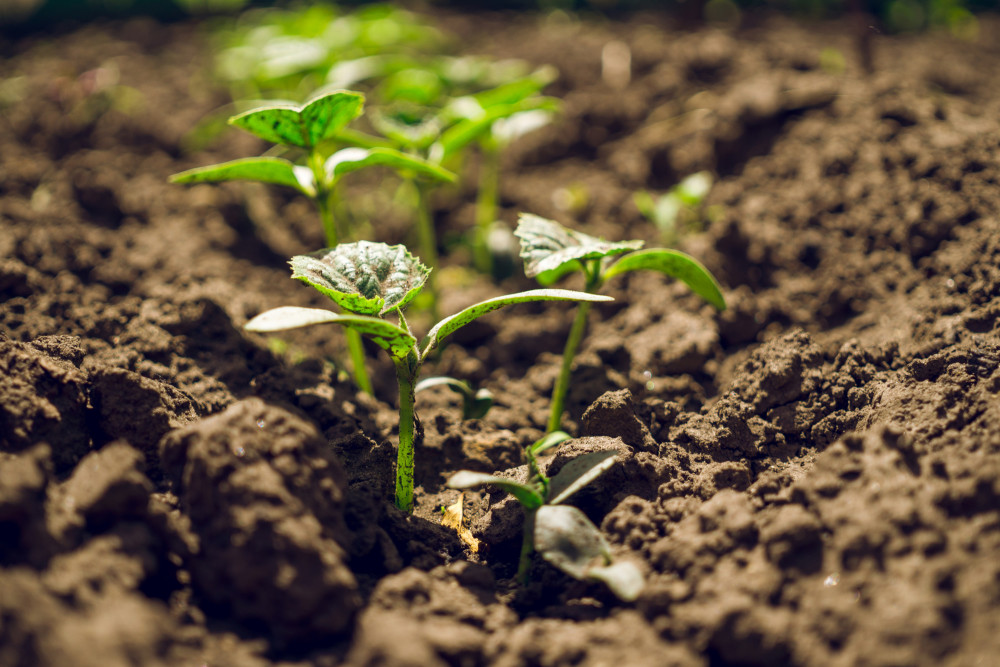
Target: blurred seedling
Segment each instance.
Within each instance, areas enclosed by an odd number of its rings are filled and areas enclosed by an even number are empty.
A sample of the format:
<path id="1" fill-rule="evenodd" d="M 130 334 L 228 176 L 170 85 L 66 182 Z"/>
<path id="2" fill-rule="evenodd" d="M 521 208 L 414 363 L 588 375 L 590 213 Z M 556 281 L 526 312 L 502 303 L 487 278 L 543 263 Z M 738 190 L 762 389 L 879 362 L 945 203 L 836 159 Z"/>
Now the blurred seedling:
<path id="1" fill-rule="evenodd" d="M 712 187 L 712 177 L 709 171 L 701 171 L 688 176 L 664 194 L 656 198 L 647 191 L 636 192 L 633 197 L 634 202 L 641 213 L 656 225 L 660 233 L 661 242 L 665 244 L 674 244 L 687 233 L 698 231 L 701 225 L 702 204 Z"/>
<path id="2" fill-rule="evenodd" d="M 401 246 L 361 241 L 293 257 L 290 262 L 292 277 L 308 284 L 338 304 L 345 313 L 339 314 L 323 309 L 286 306 L 270 310 L 253 318 L 245 327 L 249 331 L 270 332 L 323 323 L 339 324 L 369 339 L 388 353 L 394 364 L 399 391 L 399 443 L 396 474 L 395 505 L 408 514 L 413 508 L 414 449 L 416 418 L 414 410 L 415 391 L 422 364 L 446 337 L 481 316 L 508 305 L 538 301 L 608 301 L 609 297 L 565 290 L 539 289 L 494 298 L 476 304 L 438 322 L 419 344 L 409 328 L 402 310 L 420 293 L 431 270 Z M 384 318 L 395 317 L 395 323 Z"/>
<path id="3" fill-rule="evenodd" d="M 468 382 L 447 376 L 435 376 L 420 380 L 416 385 L 414 391 L 416 393 L 430 388 L 444 386 L 460 396 L 462 401 L 462 418 L 466 420 L 484 418 L 494 403 L 494 396 L 488 389 L 482 388 L 476 390 Z"/>
<path id="4" fill-rule="evenodd" d="M 611 242 L 566 228 L 556 222 L 533 214 L 521 213 L 515 234 L 520 240 L 526 276 L 535 278 L 542 286 L 550 286 L 569 273 L 580 271 L 584 276 L 586 293 L 594 294 L 611 278 L 634 270 L 653 270 L 682 281 L 697 294 L 720 310 L 724 310 L 726 306 L 718 284 L 708 270 L 692 257 L 680 251 L 662 248 L 641 250 L 644 242 L 640 240 Z M 561 367 L 553 393 L 547 430 L 552 433 L 560 428 L 574 357 L 584 336 L 590 302 L 581 302 L 564 348 Z"/>
<path id="5" fill-rule="evenodd" d="M 229 119 L 229 123 L 303 157 L 303 165 L 283 157 L 267 156 L 245 158 L 188 170 L 172 175 L 170 181 L 177 183 L 193 183 L 249 180 L 291 187 L 312 200 L 319 211 L 328 247 L 338 245 L 340 231 L 334 214 L 338 185 L 346 174 L 372 166 L 386 166 L 413 179 L 416 174 L 429 178 L 450 181 L 456 177 L 450 172 L 418 157 L 384 146 L 350 147 L 330 152 L 331 138 L 362 113 L 364 98 L 360 93 L 349 91 L 334 91 L 318 95 L 302 105 L 283 102 L 274 102 L 243 112 Z M 371 393 L 371 383 L 364 366 L 364 353 L 360 338 L 352 328 L 347 336 L 356 382 L 363 391 Z"/>
<path id="6" fill-rule="evenodd" d="M 538 456 L 569 439 L 568 434 L 556 430 L 527 447 L 524 452 L 528 470 L 526 481 L 465 470 L 457 472 L 448 481 L 448 487 L 463 490 L 487 486 L 498 487 L 510 493 L 521 505 L 525 514 L 522 544 L 517 576 L 522 583 L 528 583 L 532 554 L 537 552 L 548 562 L 576 579 L 603 581 L 622 601 L 636 600 L 644 585 L 642 574 L 633 563 L 626 561 L 613 562 L 608 544 L 598 528 L 577 508 L 563 504 L 574 494 L 595 480 L 615 463 L 618 452 L 614 450 L 597 451 L 581 455 L 568 462 L 551 479 L 543 473 L 538 463 Z"/>

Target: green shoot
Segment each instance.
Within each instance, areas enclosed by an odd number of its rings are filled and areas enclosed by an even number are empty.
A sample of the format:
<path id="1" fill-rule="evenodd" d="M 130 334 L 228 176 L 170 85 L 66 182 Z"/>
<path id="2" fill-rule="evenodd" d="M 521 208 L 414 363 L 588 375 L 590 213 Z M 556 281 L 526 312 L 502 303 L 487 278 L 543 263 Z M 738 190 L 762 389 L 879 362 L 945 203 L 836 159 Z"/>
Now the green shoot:
<path id="1" fill-rule="evenodd" d="M 484 418 L 494 402 L 494 397 L 491 391 L 484 388 L 475 390 L 465 381 L 450 377 L 442 376 L 436 376 L 420 380 L 415 387 L 415 392 L 438 386 L 446 386 L 461 397 L 463 406 L 462 415 L 464 420 Z"/>
<path id="2" fill-rule="evenodd" d="M 690 231 L 698 231 L 700 208 L 712 185 L 712 178 L 710 172 L 702 171 L 688 176 L 663 195 L 656 199 L 647 191 L 636 192 L 633 197 L 635 203 L 640 212 L 657 226 L 660 232 L 661 242 L 667 244 L 675 243 L 681 236 Z"/>
<path id="3" fill-rule="evenodd" d="M 465 470 L 457 472 L 448 480 L 448 486 L 455 489 L 467 489 L 490 485 L 509 491 L 522 506 L 525 516 L 522 544 L 517 577 L 523 583 L 527 583 L 533 553 L 537 551 L 545 560 L 576 579 L 603 581 L 622 601 L 636 600 L 644 585 L 643 577 L 634 564 L 627 562 L 613 562 L 608 544 L 596 526 L 579 509 L 562 504 L 616 463 L 617 451 L 605 450 L 584 454 L 566 463 L 554 477 L 548 478 L 542 471 L 536 459 L 539 455 L 569 439 L 568 434 L 556 430 L 525 449 L 525 458 L 528 465 L 528 480 L 522 481 Z"/>
<path id="4" fill-rule="evenodd" d="M 481 316 L 508 305 L 537 301 L 608 301 L 609 297 L 565 290 L 539 289 L 494 298 L 476 304 L 438 322 L 419 344 L 410 330 L 402 311 L 422 289 L 430 273 L 429 269 L 403 247 L 362 241 L 291 258 L 293 277 L 313 287 L 337 303 L 347 314 L 339 314 L 323 309 L 292 307 L 277 308 L 258 315 L 244 326 L 248 331 L 269 332 L 323 323 L 335 323 L 368 338 L 387 352 L 394 363 L 399 390 L 399 443 L 396 474 L 395 505 L 404 512 L 413 512 L 413 493 L 415 420 L 414 404 L 417 381 L 423 363 L 447 336 Z M 397 322 L 383 319 L 391 315 Z"/>
<path id="5" fill-rule="evenodd" d="M 521 253 L 527 277 L 535 277 L 542 286 L 549 286 L 570 272 L 581 271 L 585 276 L 585 293 L 596 293 L 606 281 L 620 274 L 636 270 L 655 270 L 682 281 L 697 294 L 720 310 L 724 310 L 726 305 L 718 284 L 710 273 L 697 260 L 682 252 L 670 249 L 642 249 L 643 241 L 611 242 L 568 229 L 555 222 L 535 215 L 522 213 L 515 234 L 521 240 Z M 547 430 L 551 432 L 560 428 L 573 360 L 584 335 L 590 303 L 581 302 L 564 348 L 561 368 L 553 393 Z"/>
<path id="6" fill-rule="evenodd" d="M 418 175 L 449 181 L 455 178 L 452 173 L 417 157 L 383 146 L 345 148 L 327 155 L 325 148 L 331 139 L 362 113 L 364 98 L 360 93 L 340 90 L 318 95 L 302 105 L 277 102 L 251 109 L 229 119 L 229 123 L 275 144 L 305 152 L 305 164 L 301 165 L 280 157 L 263 157 L 245 158 L 188 170 L 173 175 L 170 180 L 176 183 L 193 183 L 250 180 L 292 187 L 308 197 L 315 203 L 321 218 L 327 246 L 337 246 L 340 234 L 334 214 L 334 205 L 337 187 L 343 176 L 369 166 L 384 165 L 414 179 Z M 360 338 L 352 329 L 347 337 L 356 382 L 361 390 L 371 394 L 373 389 L 364 364 L 364 353 Z"/>

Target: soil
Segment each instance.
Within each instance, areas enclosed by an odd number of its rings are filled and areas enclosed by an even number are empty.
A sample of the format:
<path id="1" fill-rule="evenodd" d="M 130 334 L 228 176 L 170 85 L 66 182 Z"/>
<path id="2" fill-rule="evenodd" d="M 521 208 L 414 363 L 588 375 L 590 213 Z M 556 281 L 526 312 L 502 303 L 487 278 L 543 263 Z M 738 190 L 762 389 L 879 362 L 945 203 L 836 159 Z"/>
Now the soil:
<path id="1" fill-rule="evenodd" d="M 570 451 L 617 447 L 621 460 L 578 503 L 603 530 L 618 557 L 638 564 L 648 582 L 637 602 L 622 604 L 598 584 L 576 582 L 536 561 L 530 586 L 513 583 L 521 516 L 501 494 L 466 494 L 468 521 L 483 546 L 473 553 L 440 516 L 459 497 L 443 483 L 458 468 L 500 472 L 520 465 L 520 449 L 541 435 L 571 308 L 518 306 L 463 330 L 428 373 L 454 374 L 493 391 L 498 405 L 482 420 L 462 422 L 456 396 L 436 389 L 417 398 L 425 440 L 418 450 L 416 513 L 407 518 L 391 506 L 395 398 L 391 365 L 371 348 L 377 399 L 358 394 L 332 360 L 344 355 L 341 335 L 323 327 L 289 333 L 279 344 L 240 329 L 250 316 L 280 304 L 324 306 L 323 297 L 288 279 L 287 257 L 322 246 L 320 226 L 307 201 L 272 188 L 240 184 L 184 188 L 165 181 L 173 171 L 262 151 L 257 141 L 229 132 L 203 150 L 190 151 L 186 133 L 227 98 L 205 75 L 208 49 L 198 25 L 131 20 L 3 43 L 0 137 L 0 665 L 422 665 L 991 665 L 1000 653 L 1000 188 L 1000 22 L 983 18 L 977 45 L 938 35 L 875 38 L 875 71 L 862 71 L 847 26 L 765 20 L 737 31 L 677 29 L 659 15 L 609 22 L 498 15 L 443 15 L 441 24 L 462 38 L 466 51 L 554 64 L 562 75 L 550 91 L 565 101 L 560 122 L 517 143 L 506 156 L 501 192 L 506 221 L 527 210 L 612 239 L 658 237 L 631 202 L 635 189 L 664 190 L 685 175 L 705 168 L 717 175 L 705 229 L 681 240 L 721 281 L 730 308 L 721 314 L 661 275 L 632 273 L 607 286 L 616 303 L 595 307 L 569 399 Z M 438 223 L 456 231 L 470 226 L 473 193 L 461 189 L 437 201 Z M 613 39 L 629 45 L 631 81 L 601 79 L 601 48 Z M 514 276 L 499 286 L 480 280 L 448 296 L 443 312 L 530 282 Z M 395 243 L 402 232 L 389 223 L 372 236 Z"/>

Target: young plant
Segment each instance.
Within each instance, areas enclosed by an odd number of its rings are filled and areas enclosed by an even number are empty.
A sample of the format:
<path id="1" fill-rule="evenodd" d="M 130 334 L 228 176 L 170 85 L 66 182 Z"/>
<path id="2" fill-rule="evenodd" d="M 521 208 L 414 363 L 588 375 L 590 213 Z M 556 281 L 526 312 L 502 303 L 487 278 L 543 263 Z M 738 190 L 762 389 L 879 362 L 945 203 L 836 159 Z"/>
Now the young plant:
<path id="1" fill-rule="evenodd" d="M 524 449 L 528 468 L 528 480 L 523 481 L 465 470 L 457 472 L 448 481 L 448 487 L 461 490 L 490 485 L 497 486 L 511 493 L 522 506 L 525 516 L 522 545 L 517 577 L 523 583 L 527 582 L 533 553 L 538 552 L 545 560 L 576 579 L 602 581 L 622 600 L 631 601 L 637 598 L 644 584 L 643 577 L 635 565 L 626 561 L 613 563 L 608 544 L 596 526 L 578 508 L 562 504 L 575 493 L 593 481 L 615 463 L 618 451 L 606 450 L 584 454 L 566 463 L 554 477 L 548 478 L 539 467 L 537 457 L 570 437 L 563 432 L 556 431 Z"/>
<path id="2" fill-rule="evenodd" d="M 699 224 L 699 210 L 712 185 L 712 178 L 709 172 L 703 171 L 689 175 L 663 195 L 656 199 L 647 191 L 636 192 L 633 197 L 635 203 L 640 212 L 657 226 L 660 232 L 661 242 L 668 244 L 676 242 L 687 230 L 696 231 Z"/>
<path id="3" fill-rule="evenodd" d="M 550 285 L 571 272 L 580 271 L 584 274 L 586 293 L 595 294 L 607 280 L 624 273 L 636 270 L 655 270 L 682 281 L 697 294 L 720 310 L 724 310 L 726 305 L 718 284 L 708 270 L 692 257 L 680 251 L 663 248 L 640 250 L 645 243 L 640 240 L 611 242 L 569 229 L 553 221 L 532 214 L 522 213 L 515 233 L 520 240 L 526 276 L 535 278 L 543 286 Z M 564 348 L 561 368 L 552 397 L 548 431 L 557 431 L 560 426 L 574 358 L 584 335 L 590 303 L 581 302 Z"/>
<path id="4" fill-rule="evenodd" d="M 319 211 L 328 247 L 336 246 L 339 240 L 338 224 L 333 213 L 337 187 L 345 175 L 370 166 L 385 165 L 413 179 L 418 175 L 452 182 L 455 177 L 452 173 L 417 157 L 383 146 L 367 148 L 349 147 L 330 153 L 327 148 L 331 139 L 351 121 L 362 113 L 364 98 L 360 93 L 340 90 L 318 95 L 302 105 L 277 102 L 254 108 L 230 118 L 229 123 L 275 144 L 304 152 L 304 166 L 284 158 L 267 156 L 240 159 L 188 170 L 172 175 L 170 181 L 177 183 L 193 183 L 250 180 L 292 187 L 312 200 Z M 364 353 L 359 336 L 351 330 L 348 335 L 348 343 L 357 384 L 364 392 L 371 393 L 371 384 L 364 366 Z"/>
<path id="5" fill-rule="evenodd" d="M 362 241 L 293 257 L 290 262 L 293 277 L 313 287 L 337 303 L 346 313 L 340 314 L 323 309 L 295 307 L 281 307 L 267 311 L 253 318 L 245 327 L 248 331 L 269 332 L 323 323 L 335 323 L 368 338 L 387 352 L 394 363 L 399 391 L 399 443 L 396 476 L 395 505 L 408 514 L 413 507 L 415 417 L 414 408 L 415 390 L 422 364 L 447 336 L 479 317 L 502 307 L 519 303 L 538 301 L 607 301 L 608 297 L 565 290 L 539 289 L 494 298 L 476 304 L 438 322 L 420 344 L 410 330 L 402 311 L 423 288 L 430 270 L 403 247 Z M 386 316 L 393 316 L 397 322 L 387 321 Z"/>
<path id="6" fill-rule="evenodd" d="M 494 403 L 494 397 L 491 391 L 484 388 L 475 391 L 468 382 L 447 376 L 436 376 L 420 380 L 415 387 L 415 394 L 432 387 L 445 386 L 461 397 L 462 401 L 462 418 L 466 420 L 484 418 Z"/>

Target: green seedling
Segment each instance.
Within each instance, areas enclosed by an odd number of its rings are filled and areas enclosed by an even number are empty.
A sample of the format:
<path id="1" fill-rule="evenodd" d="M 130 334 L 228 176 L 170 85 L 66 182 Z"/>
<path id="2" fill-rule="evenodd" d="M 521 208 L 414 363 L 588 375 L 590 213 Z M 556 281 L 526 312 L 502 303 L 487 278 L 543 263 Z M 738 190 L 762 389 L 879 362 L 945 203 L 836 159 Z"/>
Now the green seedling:
<path id="1" fill-rule="evenodd" d="M 334 215 L 337 187 L 345 175 L 370 166 L 386 166 L 413 179 L 417 175 L 451 182 L 455 178 L 452 173 L 417 157 L 382 145 L 365 148 L 354 146 L 329 153 L 329 140 L 363 112 L 364 97 L 360 93 L 349 91 L 334 91 L 316 96 L 302 105 L 275 102 L 246 111 L 230 118 L 229 123 L 284 148 L 304 152 L 304 166 L 282 157 L 266 156 L 240 159 L 188 170 L 172 175 L 170 181 L 177 183 L 193 183 L 249 180 L 291 187 L 308 197 L 315 203 L 321 217 L 327 246 L 336 246 L 339 240 L 338 225 Z M 370 394 L 372 390 L 364 363 L 364 353 L 360 337 L 351 329 L 347 337 L 356 382 L 361 389 Z"/>
<path id="2" fill-rule="evenodd" d="M 608 544 L 596 526 L 578 508 L 562 504 L 614 465 L 618 453 L 612 449 L 584 454 L 566 463 L 554 477 L 548 478 L 539 467 L 537 457 L 568 439 L 568 434 L 556 430 L 525 449 L 528 472 L 527 481 L 464 470 L 453 475 L 448 482 L 449 487 L 461 490 L 493 485 L 511 493 L 521 505 L 525 514 L 522 545 L 517 577 L 523 583 L 527 582 L 533 553 L 537 552 L 548 562 L 576 579 L 603 581 L 621 600 L 632 601 L 636 599 L 644 585 L 643 577 L 635 565 L 627 561 L 613 562 Z"/>
<path id="3" fill-rule="evenodd" d="M 647 191 L 635 192 L 633 199 L 638 209 L 644 216 L 655 224 L 660 233 L 661 242 L 668 244 L 674 243 L 688 231 L 698 231 L 700 208 L 712 185 L 712 176 L 708 171 L 702 171 L 688 176 L 659 198 L 655 198 Z"/>
<path id="4" fill-rule="evenodd" d="M 420 380 L 415 387 L 415 393 L 437 386 L 445 386 L 461 397 L 463 406 L 462 413 L 464 420 L 484 418 L 494 403 L 494 397 L 491 391 L 484 388 L 475 390 L 465 381 L 450 377 L 442 376 L 436 376 Z"/>
<path id="5" fill-rule="evenodd" d="M 415 421 L 414 405 L 416 384 L 423 363 L 447 336 L 481 316 L 508 305 L 538 301 L 607 301 L 608 297 L 565 290 L 539 289 L 494 298 L 476 304 L 438 322 L 419 344 L 406 322 L 403 310 L 423 288 L 430 270 L 403 247 L 361 241 L 291 258 L 292 277 L 306 283 L 331 299 L 345 312 L 340 314 L 323 309 L 296 307 L 282 307 L 267 311 L 253 318 L 245 327 L 248 331 L 269 332 L 323 323 L 335 323 L 366 337 L 387 352 L 394 363 L 399 391 L 399 443 L 396 474 L 395 505 L 405 512 L 413 512 L 413 494 Z M 395 322 L 387 320 L 387 316 L 395 317 Z"/>
<path id="6" fill-rule="evenodd" d="M 535 278 L 543 286 L 551 285 L 569 273 L 581 271 L 584 276 L 586 293 L 596 293 L 607 280 L 624 273 L 637 270 L 655 270 L 682 281 L 697 294 L 720 310 L 724 310 L 726 305 L 718 284 L 708 270 L 692 257 L 680 251 L 664 248 L 640 250 L 645 243 L 640 240 L 611 242 L 569 229 L 553 221 L 532 214 L 522 213 L 515 233 L 520 240 L 526 276 Z M 564 348 L 561 368 L 553 393 L 547 431 L 552 432 L 560 428 L 573 360 L 584 335 L 590 304 L 584 301 L 579 307 Z"/>

